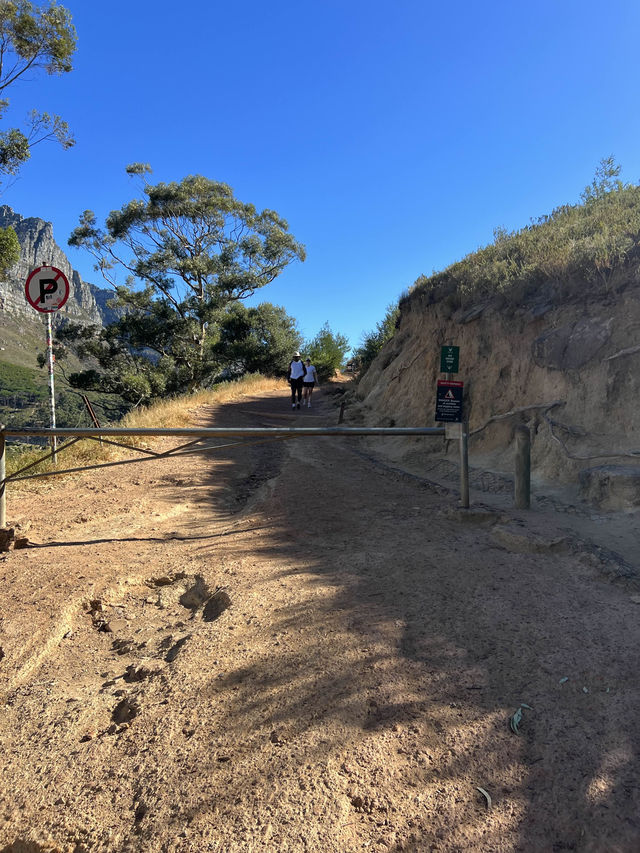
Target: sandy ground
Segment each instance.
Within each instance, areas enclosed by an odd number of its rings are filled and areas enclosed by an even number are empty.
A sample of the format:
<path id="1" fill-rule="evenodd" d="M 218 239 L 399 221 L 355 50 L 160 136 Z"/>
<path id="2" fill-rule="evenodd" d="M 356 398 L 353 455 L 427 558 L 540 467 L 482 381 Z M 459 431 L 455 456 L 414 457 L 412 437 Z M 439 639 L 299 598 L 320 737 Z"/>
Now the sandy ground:
<path id="1" fill-rule="evenodd" d="M 325 438 L 252 445 L 96 472 L 9 493 L 8 514 L 32 545 L 0 556 L 0 852 L 73 851 L 535 851 L 640 851 L 639 705 L 640 601 L 633 562 L 587 544 L 553 507 L 520 514 L 474 493 L 471 511 L 458 510 L 456 486 L 392 469 L 361 440 Z M 291 413 L 284 392 L 201 410 L 201 422 L 213 425 L 335 424 L 338 415 L 329 397 L 317 396 L 313 410 Z"/>

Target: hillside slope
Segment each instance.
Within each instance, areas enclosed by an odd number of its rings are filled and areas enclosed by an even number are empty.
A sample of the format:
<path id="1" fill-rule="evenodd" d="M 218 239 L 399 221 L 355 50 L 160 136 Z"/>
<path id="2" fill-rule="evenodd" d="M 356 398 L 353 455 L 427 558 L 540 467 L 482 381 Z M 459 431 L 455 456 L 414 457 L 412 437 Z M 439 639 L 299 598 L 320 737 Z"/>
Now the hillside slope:
<path id="1" fill-rule="evenodd" d="M 434 424 L 436 382 L 440 375 L 440 346 L 446 344 L 460 345 L 460 372 L 455 378 L 465 382 L 466 412 L 469 419 L 471 464 L 504 473 L 511 472 L 515 426 L 522 423 L 530 427 L 532 439 L 532 471 L 534 480 L 577 488 L 580 495 L 604 509 L 626 509 L 640 505 L 640 284 L 629 275 L 614 288 L 594 288 L 585 283 L 560 297 L 552 286 L 538 287 L 516 301 L 499 294 L 468 299 L 459 307 L 448 298 L 433 300 L 433 294 L 418 288 L 402 303 L 398 329 L 359 383 L 358 395 L 370 411 L 370 420 L 391 419 L 398 425 Z M 442 442 L 431 442 L 430 449 L 442 453 Z"/>

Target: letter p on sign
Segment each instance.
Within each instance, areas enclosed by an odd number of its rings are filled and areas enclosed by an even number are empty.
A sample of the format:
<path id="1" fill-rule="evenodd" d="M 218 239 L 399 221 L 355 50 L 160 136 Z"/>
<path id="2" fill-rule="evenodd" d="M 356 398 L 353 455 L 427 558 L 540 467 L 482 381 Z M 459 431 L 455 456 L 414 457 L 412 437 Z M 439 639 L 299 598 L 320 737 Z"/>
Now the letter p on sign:
<path id="1" fill-rule="evenodd" d="M 32 271 L 27 279 L 25 286 L 25 292 L 26 298 L 30 305 L 38 311 L 44 313 L 50 313 L 59 310 L 67 301 L 70 289 L 68 280 L 62 271 L 52 266 L 42 266 Z"/>

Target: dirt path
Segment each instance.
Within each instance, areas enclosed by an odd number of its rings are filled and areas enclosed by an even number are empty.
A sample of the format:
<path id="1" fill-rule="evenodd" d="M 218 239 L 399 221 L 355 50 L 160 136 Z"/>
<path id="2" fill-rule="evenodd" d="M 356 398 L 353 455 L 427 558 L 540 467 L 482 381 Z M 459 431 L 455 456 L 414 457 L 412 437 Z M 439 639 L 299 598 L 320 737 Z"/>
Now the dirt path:
<path id="1" fill-rule="evenodd" d="M 638 666 L 640 598 L 628 582 L 606 580 L 598 562 L 546 522 L 489 509 L 457 510 L 455 493 L 370 462 L 357 440 L 305 439 L 237 448 L 95 473 L 9 496 L 9 521 L 27 526 L 32 548 L 0 555 L 0 851 L 379 851 L 636 851 L 640 849 L 639 700 Z M 335 424 L 336 410 L 320 397 L 314 410 L 291 414 L 284 393 L 213 408 L 201 416 L 214 425 Z M 518 735 L 510 730 L 508 718 L 521 708 Z"/>

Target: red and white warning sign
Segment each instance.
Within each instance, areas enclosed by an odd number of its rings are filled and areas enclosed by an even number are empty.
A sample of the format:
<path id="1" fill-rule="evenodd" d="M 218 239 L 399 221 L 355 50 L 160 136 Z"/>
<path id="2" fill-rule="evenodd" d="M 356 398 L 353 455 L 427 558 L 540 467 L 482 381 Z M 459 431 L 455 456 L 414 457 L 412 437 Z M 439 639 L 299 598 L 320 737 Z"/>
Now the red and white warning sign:
<path id="1" fill-rule="evenodd" d="M 463 389 L 463 382 L 448 380 L 438 380 L 437 385 L 437 395 L 435 420 L 438 422 L 453 423 L 458 423 L 462 422 Z"/>
<path id="2" fill-rule="evenodd" d="M 50 313 L 59 310 L 66 302 L 69 296 L 70 287 L 68 279 L 61 270 L 52 266 L 41 266 L 32 271 L 26 280 L 25 289 L 26 298 L 30 305 L 37 310 L 44 313 Z"/>

